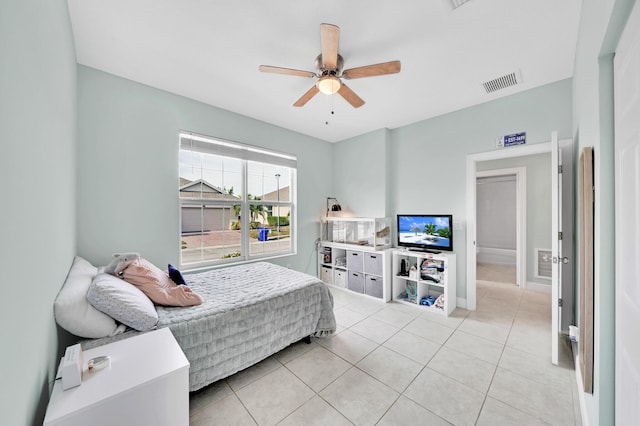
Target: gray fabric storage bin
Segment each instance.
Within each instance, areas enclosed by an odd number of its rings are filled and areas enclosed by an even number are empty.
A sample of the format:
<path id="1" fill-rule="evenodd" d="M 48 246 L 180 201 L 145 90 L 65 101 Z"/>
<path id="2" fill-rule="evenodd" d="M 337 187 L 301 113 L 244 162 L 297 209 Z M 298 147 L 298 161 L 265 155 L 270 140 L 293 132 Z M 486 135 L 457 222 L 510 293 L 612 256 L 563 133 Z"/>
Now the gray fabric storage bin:
<path id="1" fill-rule="evenodd" d="M 347 258 L 347 269 L 351 271 L 363 272 L 363 252 L 359 251 L 355 251 L 347 250 L 346 256 Z"/>
<path id="2" fill-rule="evenodd" d="M 364 291 L 364 277 L 362 273 L 352 271 L 348 271 L 348 288 L 354 292 L 363 293 Z"/>
<path id="3" fill-rule="evenodd" d="M 368 253 L 364 253 L 364 272 L 370 274 L 379 276 L 383 276 L 383 255 L 378 253 L 370 253 L 366 252 Z"/>
<path id="4" fill-rule="evenodd" d="M 372 296 L 382 299 L 383 297 L 383 277 L 367 275 L 365 279 L 365 294 Z"/>

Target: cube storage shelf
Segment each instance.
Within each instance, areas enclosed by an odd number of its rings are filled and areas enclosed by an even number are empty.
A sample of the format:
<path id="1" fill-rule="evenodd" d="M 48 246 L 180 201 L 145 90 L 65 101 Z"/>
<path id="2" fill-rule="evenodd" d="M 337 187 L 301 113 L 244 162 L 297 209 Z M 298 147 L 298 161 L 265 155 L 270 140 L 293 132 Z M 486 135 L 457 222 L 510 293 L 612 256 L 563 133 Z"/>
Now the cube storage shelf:
<path id="1" fill-rule="evenodd" d="M 390 251 L 391 243 L 391 218 L 350 218 L 328 217 L 322 219 L 320 232 L 321 238 L 318 261 L 318 273 L 321 280 L 326 283 L 389 302 L 391 299 L 389 272 Z"/>
<path id="2" fill-rule="evenodd" d="M 389 264 L 390 255 L 389 250 L 374 250 L 370 248 L 360 248 L 356 249 L 337 243 L 321 242 L 319 253 L 318 265 L 319 277 L 325 283 L 387 301 L 391 300 L 389 273 Z"/>
<path id="3" fill-rule="evenodd" d="M 456 254 L 451 252 L 444 252 L 437 254 L 397 249 L 392 252 L 392 300 L 397 302 L 415 306 L 428 311 L 443 314 L 447 316 L 455 310 L 456 304 Z M 444 309 L 440 309 L 433 306 L 421 305 L 420 301 L 423 297 L 432 296 L 436 299 L 439 295 L 444 295 Z M 401 274 L 403 260 L 405 264 L 406 275 Z"/>

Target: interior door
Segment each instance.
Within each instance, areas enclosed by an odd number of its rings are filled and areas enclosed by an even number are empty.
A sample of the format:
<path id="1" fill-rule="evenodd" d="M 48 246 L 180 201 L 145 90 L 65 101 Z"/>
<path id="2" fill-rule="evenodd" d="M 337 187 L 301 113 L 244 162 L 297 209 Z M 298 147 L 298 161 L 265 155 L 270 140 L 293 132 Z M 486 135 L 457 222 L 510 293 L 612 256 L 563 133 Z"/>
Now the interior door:
<path id="1" fill-rule="evenodd" d="M 637 330 L 640 323 L 640 241 L 640 120 L 640 48 L 640 5 L 636 2 L 619 42 L 614 61 L 615 115 L 615 265 L 616 321 L 615 352 L 615 412 L 616 424 L 625 425 L 639 425 L 640 421 L 640 338 Z"/>
<path id="2" fill-rule="evenodd" d="M 551 236 L 552 246 L 552 314 L 551 337 L 551 349 L 552 347 L 551 359 L 553 364 L 558 364 L 558 355 L 562 334 L 560 330 L 560 324 L 562 304 L 561 300 L 562 288 L 562 267 L 564 258 L 562 254 L 562 172 L 562 156 L 559 147 L 557 132 L 553 131 L 551 141 L 551 166 L 552 222 Z"/>

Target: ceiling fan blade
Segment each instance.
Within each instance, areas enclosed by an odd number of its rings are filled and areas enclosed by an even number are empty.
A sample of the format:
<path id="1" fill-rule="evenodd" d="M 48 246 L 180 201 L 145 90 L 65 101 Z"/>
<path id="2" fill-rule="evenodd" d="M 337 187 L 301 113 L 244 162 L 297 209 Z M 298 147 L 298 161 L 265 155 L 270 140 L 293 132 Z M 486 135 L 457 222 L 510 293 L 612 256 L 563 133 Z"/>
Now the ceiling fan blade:
<path id="1" fill-rule="evenodd" d="M 260 65 L 258 69 L 262 72 L 281 74 L 298 76 L 305 77 L 316 77 L 316 74 L 312 72 L 287 68 L 279 67 L 264 65 Z"/>
<path id="2" fill-rule="evenodd" d="M 319 90 L 316 86 L 317 85 L 313 85 L 308 91 L 293 104 L 293 106 L 297 107 L 301 107 L 303 106 L 320 91 Z"/>
<path id="3" fill-rule="evenodd" d="M 363 100 L 354 92 L 347 86 L 343 82 L 338 92 L 343 98 L 355 108 L 358 108 L 365 104 L 365 101 Z"/>
<path id="4" fill-rule="evenodd" d="M 353 68 L 343 71 L 342 77 L 346 79 L 352 79 L 376 76 L 390 74 L 399 73 L 401 68 L 401 63 L 397 60 L 388 62 L 365 66 Z"/>
<path id="5" fill-rule="evenodd" d="M 335 25 L 323 23 L 320 26 L 321 50 L 323 66 L 329 69 L 333 69 L 337 67 L 338 50 L 339 40 L 339 27 Z"/>

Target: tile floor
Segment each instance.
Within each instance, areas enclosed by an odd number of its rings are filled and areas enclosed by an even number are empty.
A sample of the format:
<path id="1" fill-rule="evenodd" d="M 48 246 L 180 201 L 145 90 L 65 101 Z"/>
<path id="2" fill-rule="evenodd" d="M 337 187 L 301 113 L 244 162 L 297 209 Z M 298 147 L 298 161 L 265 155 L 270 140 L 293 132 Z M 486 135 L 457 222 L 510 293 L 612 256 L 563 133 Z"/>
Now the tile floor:
<path id="1" fill-rule="evenodd" d="M 574 370 L 568 353 L 564 351 L 560 367 L 550 364 L 550 296 L 495 282 L 479 281 L 477 290 L 478 302 L 477 310 L 473 312 L 458 309 L 449 318 L 396 303 L 383 303 L 333 287 L 338 333 L 328 339 L 313 339 L 312 344 L 296 343 L 254 366 L 190 395 L 190 421 L 192 425 L 477 425 L 581 425 Z"/>
<path id="2" fill-rule="evenodd" d="M 476 276 L 477 280 L 511 283 L 516 284 L 516 265 L 503 265 L 484 263 L 478 262 L 476 266 Z"/>

